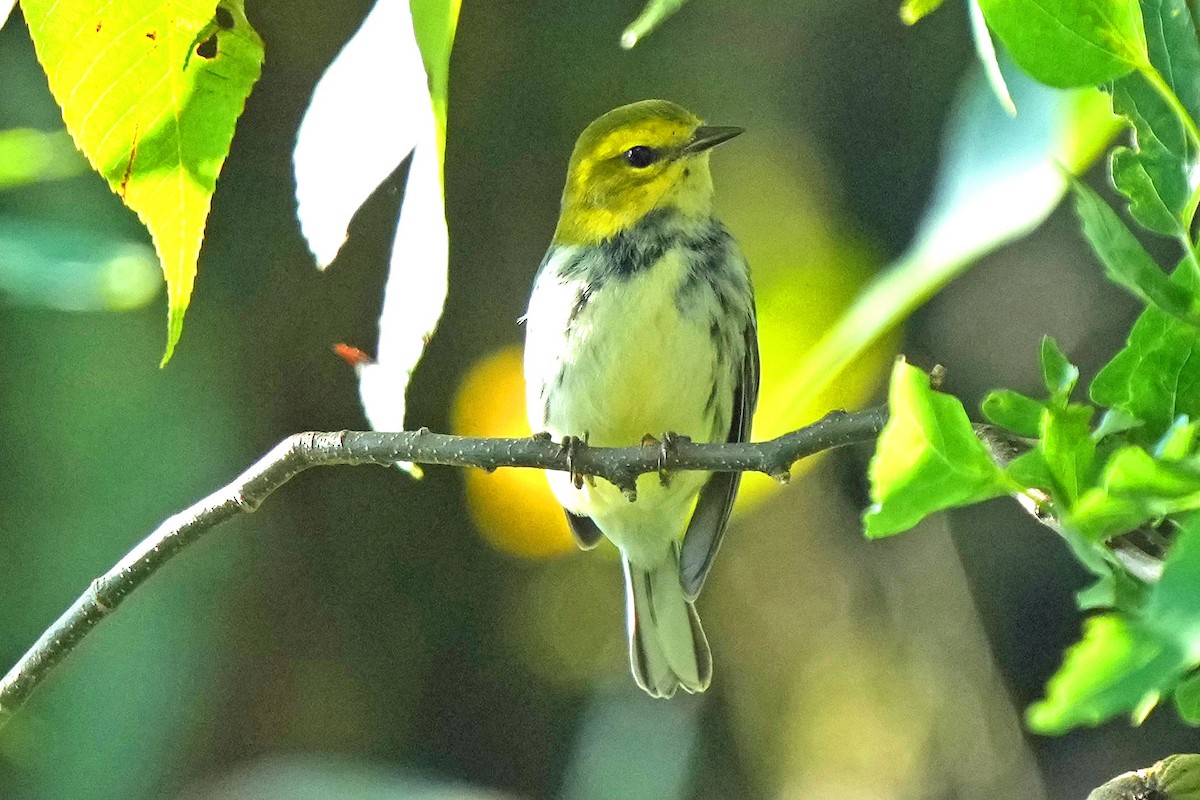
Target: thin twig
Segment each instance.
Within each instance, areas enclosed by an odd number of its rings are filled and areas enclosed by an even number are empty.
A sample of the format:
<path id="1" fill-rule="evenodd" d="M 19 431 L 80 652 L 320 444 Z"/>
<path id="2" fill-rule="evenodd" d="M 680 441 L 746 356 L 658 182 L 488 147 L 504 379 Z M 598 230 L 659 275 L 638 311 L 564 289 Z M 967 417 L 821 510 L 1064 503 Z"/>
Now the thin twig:
<path id="1" fill-rule="evenodd" d="M 783 481 L 794 462 L 825 450 L 875 439 L 886 421 L 887 409 L 882 407 L 855 413 L 832 412 L 817 423 L 767 442 L 704 444 L 675 439 L 665 453 L 659 444 L 619 448 L 594 448 L 583 445 L 569 450 L 547 438 L 483 439 L 436 434 L 424 430 L 412 432 L 307 432 L 287 438 L 230 484 L 163 522 L 108 572 L 96 580 L 40 638 L 0 682 L 0 727 L 6 722 L 40 684 L 100 621 L 176 554 L 216 526 L 237 515 L 254 511 L 271 493 L 303 471 L 316 466 L 353 465 L 390 465 L 402 460 L 421 464 L 484 468 L 525 467 L 575 472 L 608 480 L 634 498 L 637 476 L 661 470 L 759 471 Z"/>

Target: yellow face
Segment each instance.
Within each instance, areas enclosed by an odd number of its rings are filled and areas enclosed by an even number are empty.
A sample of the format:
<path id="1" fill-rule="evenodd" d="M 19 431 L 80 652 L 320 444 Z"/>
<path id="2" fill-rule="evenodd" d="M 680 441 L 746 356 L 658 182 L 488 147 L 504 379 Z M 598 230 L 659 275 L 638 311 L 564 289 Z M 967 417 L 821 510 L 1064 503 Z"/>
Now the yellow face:
<path id="1" fill-rule="evenodd" d="M 646 100 L 612 110 L 591 123 L 581 134 L 570 161 L 561 214 L 554 241 L 559 244 L 595 244 L 632 225 L 655 208 L 674 207 L 689 215 L 709 214 L 711 207 L 712 183 L 708 163 L 708 148 L 738 133 L 740 128 L 703 128 L 699 119 L 678 105 L 663 100 Z"/>

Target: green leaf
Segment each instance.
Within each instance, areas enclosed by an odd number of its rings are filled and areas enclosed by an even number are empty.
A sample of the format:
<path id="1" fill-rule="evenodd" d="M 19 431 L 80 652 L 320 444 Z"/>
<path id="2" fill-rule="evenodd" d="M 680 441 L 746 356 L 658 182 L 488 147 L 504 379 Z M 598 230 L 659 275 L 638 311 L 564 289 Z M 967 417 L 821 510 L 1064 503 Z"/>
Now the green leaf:
<path id="1" fill-rule="evenodd" d="M 1119 408 L 1109 408 L 1104 413 L 1093 432 L 1093 438 L 1098 442 L 1110 436 L 1132 430 L 1141 426 L 1144 422 Z"/>
<path id="2" fill-rule="evenodd" d="M 1146 424 L 1132 434 L 1147 447 L 1157 441 L 1181 414 L 1193 419 L 1200 418 L 1200 330 L 1153 306 L 1148 306 L 1133 326 L 1125 347 L 1097 374 L 1090 387 L 1090 397 L 1097 404 L 1119 409 Z M 1192 269 L 1185 262 L 1170 278 L 1171 282 L 1189 295 L 1196 291 L 1197 280 Z"/>
<path id="3" fill-rule="evenodd" d="M 1047 493 L 1051 492 L 1054 482 L 1053 475 L 1049 469 L 1043 453 L 1039 448 L 1025 453 L 1012 460 L 1008 465 L 1005 470 L 1010 479 L 1023 488 L 1035 488 Z M 1040 434 L 1040 417 L 1038 434 Z"/>
<path id="4" fill-rule="evenodd" d="M 1109 169 L 1114 186 L 1128 198 L 1130 215 L 1147 229 L 1177 238 L 1185 231 L 1180 216 L 1189 197 L 1186 178 L 1175 159 L 1144 148 L 1139 152 L 1123 147 L 1112 150 Z"/>
<path id="5" fill-rule="evenodd" d="M 680 9 L 687 0 L 649 0 L 638 17 L 623 31 L 620 41 L 621 46 L 626 49 L 631 49 L 643 38 L 658 27 L 670 16 Z"/>
<path id="6" fill-rule="evenodd" d="M 411 0 L 410 5 L 416 39 L 428 77 L 431 98 L 433 102 L 439 129 L 439 146 L 444 154 L 447 119 L 449 72 L 449 61 L 461 8 L 461 0 Z"/>
<path id="7" fill-rule="evenodd" d="M 1106 614 L 1090 618 L 1085 624 L 1083 639 L 1068 651 L 1064 664 L 1047 685 L 1046 697 L 1028 708 L 1027 721 L 1033 731 L 1043 734 L 1061 734 L 1080 725 L 1095 726 L 1119 713 L 1130 712 L 1149 697 L 1160 694 L 1176 680 L 1186 661 L 1183 653 L 1121 616 Z"/>
<path id="8" fill-rule="evenodd" d="M 1044 455 L 1047 466 L 1053 477 L 1064 507 L 1070 507 L 1091 483 L 1094 471 L 1095 443 L 1091 435 L 1090 422 L 1093 410 L 1090 406 L 1072 405 L 1062 409 L 1048 409 L 1043 416 L 1042 438 L 1039 447 Z"/>
<path id="9" fill-rule="evenodd" d="M 1039 81 L 1058 88 L 1095 85 L 1124 75 L 1147 63 L 1147 41 L 1137 0 L 1092 0 L 1082 3 L 1077 0 L 980 0 L 980 4 L 989 25 L 1002 41 L 1016 62 Z"/>
<path id="10" fill-rule="evenodd" d="M 988 394 L 981 406 L 982 413 L 992 423 L 1024 436 L 1033 437 L 1039 436 L 1042 413 L 1045 407 L 1043 403 L 1011 390 L 997 390 Z"/>
<path id="11" fill-rule="evenodd" d="M 1185 231 L 1181 218 L 1189 196 L 1188 174 L 1196 159 L 1196 147 L 1189 139 L 1181 119 L 1155 86 L 1142 73 L 1132 73 L 1114 82 L 1112 87 L 1113 111 L 1128 118 L 1134 127 L 1134 147 L 1114 149 L 1110 165 L 1114 186 L 1129 198 L 1131 215 L 1146 228 L 1174 237 L 1180 237 Z M 1200 47 L 1193 19 L 1185 0 L 1145 0 L 1142 5 L 1145 17 L 1150 61 L 1167 86 L 1194 118 L 1200 110 Z"/>
<path id="12" fill-rule="evenodd" d="M 1088 538 L 1101 540 L 1130 531 L 1147 522 L 1168 515 L 1200 506 L 1200 469 L 1189 463 L 1162 461 L 1140 447 L 1129 445 L 1113 453 L 1104 467 L 1099 487 L 1090 489 L 1071 510 L 1069 525 Z"/>
<path id="13" fill-rule="evenodd" d="M 1184 650 L 1192 654 L 1194 659 L 1200 659 L 1200 513 L 1190 513 L 1180 521 L 1178 535 L 1167 554 L 1163 567 L 1162 575 L 1149 597 L 1146 609 L 1146 623 L 1166 635 L 1176 638 Z"/>
<path id="14" fill-rule="evenodd" d="M 1149 520 L 1152 515 L 1138 502 L 1131 499 L 1114 495 L 1101 488 L 1093 487 L 1084 492 L 1072 508 L 1068 522 L 1070 528 L 1089 541 L 1100 542 L 1135 529 Z"/>
<path id="15" fill-rule="evenodd" d="M 1200 471 L 1189 465 L 1161 461 L 1139 447 L 1127 446 L 1114 453 L 1110 458 L 1104 470 L 1104 486 L 1113 493 L 1152 504 L 1177 500 L 1200 493 Z M 1166 513 L 1171 509 L 1167 508 L 1159 513 Z"/>
<path id="16" fill-rule="evenodd" d="M 1171 281 L 1109 205 L 1087 186 L 1076 180 L 1072 180 L 1072 188 L 1076 197 L 1076 210 L 1082 225 L 1085 237 L 1103 264 L 1109 279 L 1133 293 L 1147 303 L 1151 303 L 1185 321 L 1200 324 L 1200 318 L 1196 313 L 1193 293 Z"/>
<path id="17" fill-rule="evenodd" d="M 975 434 L 961 403 L 954 397 L 932 391 L 926 373 L 901 361 L 894 366 L 889 393 L 889 420 L 882 433 L 870 467 L 872 505 L 865 515 L 866 534 L 873 539 L 908 530 L 927 515 L 943 509 L 977 502 L 1007 493 L 1012 488 Z"/>
<path id="18" fill-rule="evenodd" d="M 1148 585 L 1132 577 L 1124 569 L 1114 569 L 1103 575 L 1095 583 L 1076 593 L 1076 604 L 1081 610 L 1116 609 L 1132 614 L 1138 613 L 1144 607 L 1148 591 Z"/>
<path id="19" fill-rule="evenodd" d="M 1174 696 L 1176 708 L 1181 718 L 1193 726 L 1200 725 L 1200 674 L 1194 674 L 1179 684 L 1175 691 Z"/>
<path id="20" fill-rule="evenodd" d="M 1065 409 L 1079 377 L 1079 370 L 1071 364 L 1051 336 L 1043 336 L 1040 349 L 1040 361 L 1044 384 L 1050 395 L 1052 405 Z"/>
<path id="21" fill-rule="evenodd" d="M 1030 707 L 1027 718 L 1032 729 L 1041 733 L 1060 733 L 1079 725 L 1095 725 L 1121 712 L 1133 712 L 1137 722 L 1159 698 L 1175 693 L 1177 701 L 1188 714 L 1195 710 L 1196 679 L 1180 684 L 1185 675 L 1195 669 L 1200 661 L 1200 537 L 1200 514 L 1190 514 L 1180 520 L 1178 538 L 1167 555 L 1160 580 L 1148 589 L 1143 606 L 1132 613 L 1099 615 L 1086 621 L 1084 639 L 1069 651 L 1064 664 L 1048 684 L 1046 698 Z"/>
<path id="22" fill-rule="evenodd" d="M 939 8 L 942 4 L 944 0 L 904 0 L 900 9 L 900 16 L 903 22 L 907 25 L 913 25 L 921 19 Z"/>
<path id="23" fill-rule="evenodd" d="M 1189 421 L 1186 416 L 1181 416 L 1172 422 L 1170 427 L 1155 445 L 1154 452 L 1155 457 L 1161 459 L 1169 461 L 1178 461 L 1184 459 L 1193 452 L 1198 430 L 1197 424 Z"/>
<path id="24" fill-rule="evenodd" d="M 242 0 L 222 0 L 219 7 L 215 0 L 126 0 L 116 3 L 105 0 L 22 0 L 22 7 L 38 54 L 71 136 L 93 166 L 149 229 L 168 284 L 168 337 L 163 363 L 168 361 L 179 338 L 194 281 L 200 247 L 216 180 L 229 149 L 235 123 L 260 73 L 264 45 L 245 17 Z"/>

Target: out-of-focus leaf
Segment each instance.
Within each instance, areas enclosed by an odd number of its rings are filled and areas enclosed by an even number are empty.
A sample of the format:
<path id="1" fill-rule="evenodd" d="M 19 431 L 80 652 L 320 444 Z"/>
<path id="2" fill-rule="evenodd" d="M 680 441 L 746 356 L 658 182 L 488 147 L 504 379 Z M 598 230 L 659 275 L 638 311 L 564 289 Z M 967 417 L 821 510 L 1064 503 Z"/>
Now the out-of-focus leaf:
<path id="1" fill-rule="evenodd" d="M 1148 585 L 1133 577 L 1123 569 L 1114 569 L 1101 577 L 1094 583 L 1076 593 L 1076 606 L 1082 610 L 1114 609 L 1128 612 L 1137 613 L 1144 605 L 1148 589 Z"/>
<path id="2" fill-rule="evenodd" d="M 643 38 L 658 27 L 664 21 L 682 7 L 688 0 L 649 0 L 642 11 L 628 27 L 623 32 L 620 41 L 621 46 L 626 49 L 631 49 Z"/>
<path id="3" fill-rule="evenodd" d="M 376 187 L 411 153 L 405 192 L 393 245 L 379 325 L 380 333 L 374 360 L 358 364 L 360 394 L 368 420 L 376 430 L 403 430 L 408 380 L 440 318 L 447 289 L 448 236 L 445 218 L 441 155 L 444 144 L 444 119 L 446 74 L 459 3 L 453 1 L 422 4 L 422 31 L 432 38 L 419 47 L 408 3 L 401 0 L 379 0 L 321 79 L 301 124 L 294 156 L 299 219 L 305 236 L 322 269 L 333 260 L 344 241 L 351 218 Z M 432 96 L 421 47 L 430 63 L 437 94 Z"/>
<path id="4" fill-rule="evenodd" d="M 1011 390 L 998 390 L 990 393 L 984 400 L 981 407 L 983 413 L 988 420 L 997 425 L 1024 436 L 1035 437 L 1039 435 L 1042 414 L 1045 407 L 1043 403 Z"/>
<path id="5" fill-rule="evenodd" d="M 990 86 L 998 101 L 1008 114 L 1015 116 L 1017 111 L 998 60 L 994 43 L 978 0 L 967 0 L 968 13 L 977 56 Z"/>
<path id="6" fill-rule="evenodd" d="M 1015 62 L 1038 80 L 1050 86 L 1063 87 L 1079 87 L 1095 85 L 1120 77 L 1147 63 L 1147 41 L 1138 0 L 1093 0 L 1082 4 L 1075 0 L 979 0 L 989 26 L 1002 40 Z"/>
<path id="7" fill-rule="evenodd" d="M 31 305 L 67 311 L 118 311 L 135 309 L 146 305 L 158 295 L 161 280 L 157 259 L 152 249 L 143 244 L 113 239 L 101 231 L 0 218 L 0 304 Z"/>
<path id="8" fill-rule="evenodd" d="M 1177 113 L 1143 74 L 1135 72 L 1116 80 L 1112 85 L 1113 110 L 1127 117 L 1134 127 L 1134 149 L 1121 147 L 1112 152 L 1111 172 L 1115 187 L 1129 198 L 1131 215 L 1146 228 L 1171 236 L 1179 237 L 1186 231 L 1181 218 L 1190 192 L 1189 176 L 1196 160 L 1196 145 L 1191 142 Z M 1142 7 L 1147 20 L 1146 29 L 1150 62 L 1194 119 L 1200 112 L 1200 47 L 1191 12 L 1185 0 L 1144 0 Z"/>
<path id="9" fill-rule="evenodd" d="M 1115 451 L 1104 466 L 1098 487 L 1090 489 L 1072 509 L 1069 522 L 1072 528 L 1090 539 L 1101 540 L 1129 531 L 1147 522 L 1165 515 L 1195 508 L 1200 504 L 1200 470 L 1191 464 L 1159 460 L 1140 447 L 1131 445 Z"/>
<path id="10" fill-rule="evenodd" d="M 1105 411 L 1093 432 L 1093 438 L 1099 441 L 1109 436 L 1132 430 L 1142 425 L 1143 421 L 1119 408 L 1110 408 Z"/>
<path id="11" fill-rule="evenodd" d="M 1071 364 L 1052 337 L 1046 336 L 1042 339 L 1040 350 L 1040 361 L 1044 384 L 1050 395 L 1052 406 L 1065 407 L 1076 384 L 1079 376 L 1079 370 Z"/>
<path id="12" fill-rule="evenodd" d="M 912 25 L 939 8 L 942 4 L 944 0 L 904 0 L 900 8 L 900 16 L 903 22 L 908 25 Z"/>
<path id="13" fill-rule="evenodd" d="M 926 516 L 940 510 L 981 501 L 1007 493 L 1012 488 L 975 434 L 960 400 L 931 390 L 928 374 L 899 360 L 894 367 L 889 393 L 889 420 L 879 439 L 878 446 L 870 465 L 871 497 L 873 503 L 864 517 L 867 536 L 877 538 L 908 530 Z"/>
<path id="14" fill-rule="evenodd" d="M 1102 541 L 1135 529 L 1146 522 L 1150 516 L 1142 504 L 1128 498 L 1117 496 L 1101 488 L 1093 487 L 1082 495 L 1072 508 L 1069 522 L 1071 529 L 1089 541 Z"/>
<path id="15" fill-rule="evenodd" d="M 1162 576 L 1149 596 L 1146 608 L 1147 623 L 1178 638 L 1193 660 L 1200 660 L 1200 514 L 1194 513 L 1184 516 L 1179 525 L 1179 533 L 1164 562 Z M 1200 481 L 1195 476 L 1193 486 Z"/>
<path id="16" fill-rule="evenodd" d="M 1062 491 L 1062 498 L 1068 506 L 1074 503 L 1082 491 L 1090 485 L 1094 469 L 1095 443 L 1091 436 L 1090 422 L 1093 410 L 1090 406 L 1072 405 L 1061 408 L 1050 408 L 1043 414 L 1042 435 L 1039 445 L 1056 485 Z"/>
<path id="17" fill-rule="evenodd" d="M 804 407 L 855 358 L 986 253 L 1033 230 L 1059 202 L 1067 185 L 1058 165 L 1080 172 L 1097 157 L 1118 127 L 1105 96 L 1096 91 L 1064 92 L 1045 87 L 1018 71 L 1013 72 L 1009 86 L 1021 114 L 1012 118 L 996 103 L 983 76 L 976 73 L 967 82 L 947 126 L 942 162 L 930 205 L 908 250 L 875 278 L 839 321 L 817 342 L 794 371 L 782 393 L 794 398 L 796 407 Z"/>
<path id="18" fill-rule="evenodd" d="M 62 130 L 49 133 L 26 128 L 0 131 L 0 191 L 35 182 L 61 179 L 79 174 L 87 169 L 87 163 L 79 154 L 67 133 Z"/>
<path id="19" fill-rule="evenodd" d="M 1200 674 L 1195 674 L 1180 683 L 1175 692 L 1174 697 L 1176 708 L 1182 719 L 1194 726 L 1200 725 Z"/>
<path id="20" fill-rule="evenodd" d="M 1154 457 L 1169 461 L 1176 461 L 1184 459 L 1193 452 L 1198 432 L 1198 424 L 1181 415 L 1173 421 L 1170 427 L 1155 445 Z"/>
<path id="21" fill-rule="evenodd" d="M 1159 695 L 1177 677 L 1185 662 L 1183 653 L 1120 616 L 1107 614 L 1094 617 L 1086 621 L 1083 639 L 1068 651 L 1063 665 L 1047 685 L 1046 697 L 1028 708 L 1027 721 L 1032 730 L 1044 734 L 1062 734 L 1075 727 L 1097 725 L 1120 713 L 1130 711 L 1150 696 Z"/>
<path id="22" fill-rule="evenodd" d="M 1125 346 L 1097 375 L 1090 386 L 1090 398 L 1099 405 L 1119 409 L 1146 424 L 1135 432 L 1137 439 L 1148 446 L 1159 439 L 1180 414 L 1200 419 L 1200 362 L 1194 356 L 1200 349 L 1200 330 L 1152 305 L 1146 308 L 1133 326 Z M 1170 278 L 1171 282 L 1189 295 L 1196 291 L 1197 281 L 1193 270 L 1185 262 Z"/>
<path id="23" fill-rule="evenodd" d="M 52 0 L 23 0 L 22 7 L 40 60 L 72 138 L 125 204 L 135 211 L 151 233 L 168 285 L 168 337 L 163 363 L 168 361 L 178 340 L 194 282 L 199 251 L 216 179 L 229 149 L 237 119 L 260 72 L 264 46 L 244 15 L 243 0 L 221 0 L 221 16 L 231 24 L 219 26 L 215 0 L 183 0 L 168 4 L 155 0 L 56 2 Z"/>
<path id="24" fill-rule="evenodd" d="M 1106 465 L 1104 473 L 1104 487 L 1111 492 L 1135 498 L 1152 498 L 1156 500 L 1176 500 L 1200 493 L 1200 471 L 1187 465 L 1161 461 L 1139 447 L 1127 446 L 1114 453 Z"/>
<path id="25" fill-rule="evenodd" d="M 1111 207 L 1093 191 L 1081 182 L 1072 180 L 1072 188 L 1076 197 L 1076 209 L 1085 237 L 1104 266 L 1109 279 L 1128 290 L 1145 302 L 1150 303 L 1183 320 L 1200 324 L 1200 319 L 1192 293 L 1171 281 Z"/>

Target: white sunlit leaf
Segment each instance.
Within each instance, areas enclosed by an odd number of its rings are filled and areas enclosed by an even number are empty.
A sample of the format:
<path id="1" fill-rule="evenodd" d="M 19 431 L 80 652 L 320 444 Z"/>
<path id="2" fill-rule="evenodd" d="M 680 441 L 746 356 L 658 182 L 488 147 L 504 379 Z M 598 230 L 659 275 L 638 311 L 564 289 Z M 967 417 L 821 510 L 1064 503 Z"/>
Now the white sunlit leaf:
<path id="1" fill-rule="evenodd" d="M 359 365 L 360 393 L 369 422 L 377 430 L 403 430 L 407 381 L 441 315 L 447 286 L 448 243 L 440 162 L 440 134 L 408 3 L 403 0 L 377 0 L 375 7 L 320 80 L 299 131 L 295 154 L 298 212 L 302 232 L 322 269 L 333 260 L 344 242 L 351 219 L 374 190 L 412 153 L 385 289 L 375 361 Z"/>
<path id="2" fill-rule="evenodd" d="M 1009 114 L 1015 116 L 1017 111 L 998 61 L 994 43 L 978 0 L 968 0 L 968 10 L 977 56 L 987 79 L 998 101 Z"/>

